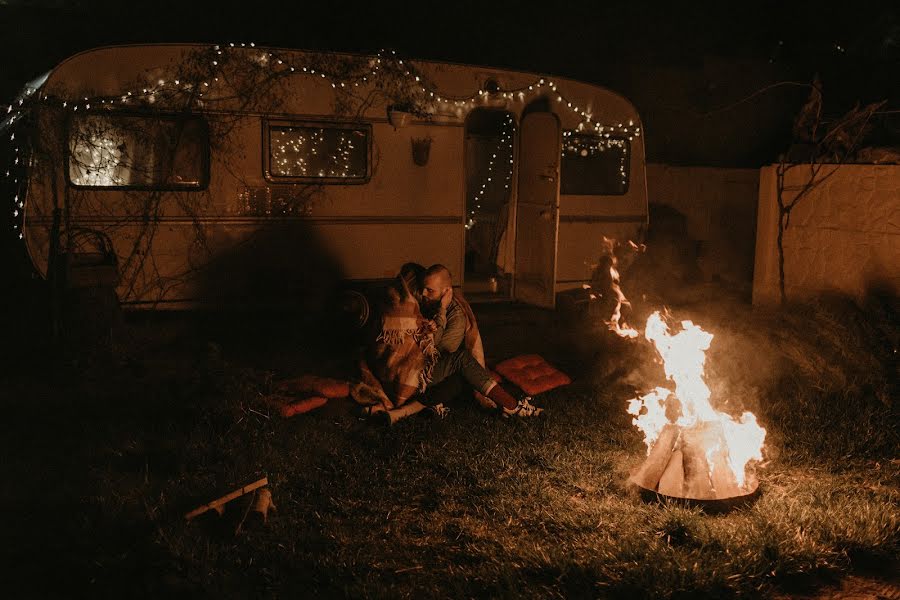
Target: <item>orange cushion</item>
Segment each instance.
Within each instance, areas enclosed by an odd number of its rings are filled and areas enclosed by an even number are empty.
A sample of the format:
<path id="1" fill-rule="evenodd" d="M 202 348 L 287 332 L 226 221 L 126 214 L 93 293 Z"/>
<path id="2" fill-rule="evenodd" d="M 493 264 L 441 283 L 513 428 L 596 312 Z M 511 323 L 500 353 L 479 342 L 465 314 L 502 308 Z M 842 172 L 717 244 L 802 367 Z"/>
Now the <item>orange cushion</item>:
<path id="1" fill-rule="evenodd" d="M 308 393 L 313 393 L 328 398 L 341 398 L 349 396 L 349 382 L 313 375 L 302 375 L 295 378 L 284 380 L 276 384 L 275 388 L 278 392 L 299 394 Z"/>
<path id="2" fill-rule="evenodd" d="M 540 355 L 523 355 L 508 359 L 497 364 L 494 369 L 529 395 L 534 395 L 571 383 L 570 377 L 550 365 Z"/>
<path id="3" fill-rule="evenodd" d="M 287 404 L 281 407 L 281 415 L 286 418 L 299 414 L 305 413 L 320 407 L 326 404 L 328 400 L 327 398 L 314 396 Z"/>

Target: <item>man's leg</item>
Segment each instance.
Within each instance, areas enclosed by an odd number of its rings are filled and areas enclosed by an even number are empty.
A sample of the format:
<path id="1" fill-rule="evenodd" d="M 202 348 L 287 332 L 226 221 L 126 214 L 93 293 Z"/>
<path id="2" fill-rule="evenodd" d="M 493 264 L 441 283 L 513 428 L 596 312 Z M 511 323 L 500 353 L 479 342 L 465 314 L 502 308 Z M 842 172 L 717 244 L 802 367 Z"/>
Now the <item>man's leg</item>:
<path id="1" fill-rule="evenodd" d="M 527 398 L 521 401 L 517 400 L 493 379 L 490 374 L 472 355 L 468 350 L 462 348 L 448 358 L 448 366 L 462 375 L 465 380 L 477 390 L 501 406 L 505 416 L 515 415 L 520 416 L 537 416 L 544 410 L 532 406 Z"/>

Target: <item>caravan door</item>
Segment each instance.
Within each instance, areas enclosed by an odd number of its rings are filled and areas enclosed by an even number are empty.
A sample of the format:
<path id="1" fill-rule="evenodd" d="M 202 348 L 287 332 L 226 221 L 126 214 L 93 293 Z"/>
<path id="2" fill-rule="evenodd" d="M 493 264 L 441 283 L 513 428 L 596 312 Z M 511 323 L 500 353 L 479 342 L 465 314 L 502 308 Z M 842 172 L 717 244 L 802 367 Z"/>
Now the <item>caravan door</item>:
<path id="1" fill-rule="evenodd" d="M 521 123 L 519 160 L 518 197 L 516 213 L 514 296 L 516 300 L 543 307 L 553 308 L 555 304 L 555 291 L 559 213 L 559 181 L 561 146 L 561 129 L 557 115 L 547 112 L 534 112 L 526 115 Z"/>

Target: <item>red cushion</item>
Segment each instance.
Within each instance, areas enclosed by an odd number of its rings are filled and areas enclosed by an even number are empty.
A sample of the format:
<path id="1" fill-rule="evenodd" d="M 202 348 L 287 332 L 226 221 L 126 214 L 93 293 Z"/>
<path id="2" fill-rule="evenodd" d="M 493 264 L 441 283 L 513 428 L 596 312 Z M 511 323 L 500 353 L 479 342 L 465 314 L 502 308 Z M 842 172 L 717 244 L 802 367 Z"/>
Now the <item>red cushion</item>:
<path id="1" fill-rule="evenodd" d="M 297 400 L 297 397 L 276 394 L 272 394 L 267 396 L 261 396 L 261 399 L 272 408 L 280 412 L 281 416 L 286 418 L 298 414 L 302 414 L 323 406 L 328 402 L 328 398 L 318 396 L 314 396 Z"/>
<path id="2" fill-rule="evenodd" d="M 314 396 L 287 404 L 281 407 L 281 415 L 286 418 L 299 414 L 305 413 L 320 407 L 324 405 L 328 402 L 328 398 Z"/>
<path id="3" fill-rule="evenodd" d="M 284 380 L 276 384 L 275 388 L 278 392 L 299 394 L 310 393 L 327 398 L 341 398 L 349 396 L 349 382 L 313 375 L 303 375 L 290 379 Z"/>
<path id="4" fill-rule="evenodd" d="M 519 387 L 529 395 L 534 395 L 571 383 L 570 377 L 550 365 L 540 355 L 523 355 L 508 359 L 497 364 L 494 370 Z"/>

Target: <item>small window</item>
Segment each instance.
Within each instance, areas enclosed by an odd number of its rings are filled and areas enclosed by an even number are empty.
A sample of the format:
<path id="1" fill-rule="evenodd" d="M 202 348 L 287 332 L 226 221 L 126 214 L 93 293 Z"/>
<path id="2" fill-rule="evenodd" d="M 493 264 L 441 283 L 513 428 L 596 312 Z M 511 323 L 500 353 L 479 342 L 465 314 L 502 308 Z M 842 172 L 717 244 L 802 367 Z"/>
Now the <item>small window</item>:
<path id="1" fill-rule="evenodd" d="M 270 123 L 268 127 L 268 157 L 267 174 L 269 178 L 280 180 L 311 181 L 319 183 L 362 183 L 368 180 L 371 131 L 371 127 L 354 124 L 284 123 Z"/>
<path id="2" fill-rule="evenodd" d="M 199 117 L 119 115 L 107 114 L 86 114 L 76 116 L 71 123 L 69 139 L 69 179 L 72 184 L 79 187 L 169 189 L 201 189 L 206 187 L 208 180 L 208 129 L 204 120 Z"/>
<path id="3" fill-rule="evenodd" d="M 561 167 L 560 193 L 564 195 L 621 195 L 627 193 L 629 180 L 629 164 L 630 144 L 627 139 L 569 132 L 564 132 Z"/>

